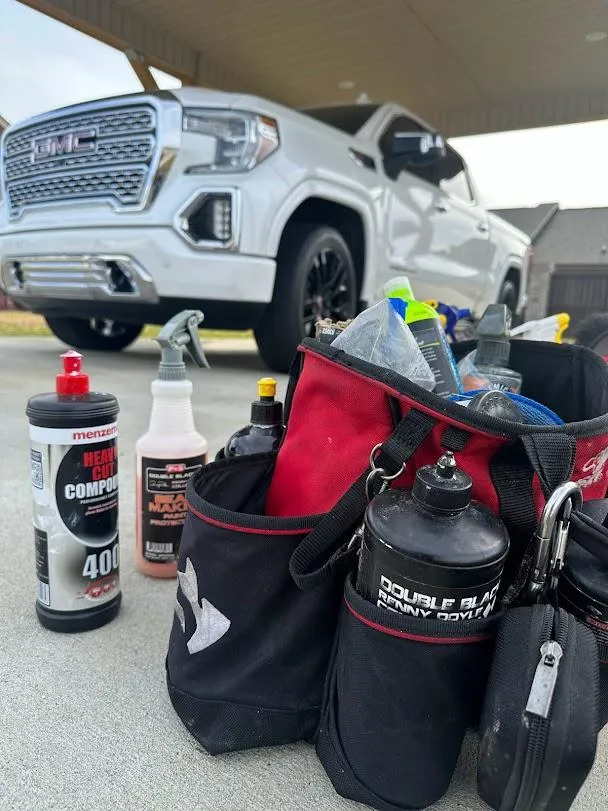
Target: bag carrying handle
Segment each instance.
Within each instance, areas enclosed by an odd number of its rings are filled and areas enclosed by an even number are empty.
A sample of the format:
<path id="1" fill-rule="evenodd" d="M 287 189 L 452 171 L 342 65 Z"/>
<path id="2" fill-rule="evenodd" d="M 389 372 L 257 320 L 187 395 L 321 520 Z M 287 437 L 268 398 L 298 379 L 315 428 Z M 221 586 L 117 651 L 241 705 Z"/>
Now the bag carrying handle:
<path id="1" fill-rule="evenodd" d="M 351 555 L 344 538 L 363 518 L 368 502 L 365 485 L 372 468 L 368 467 L 340 499 L 331 511 L 326 514 L 313 531 L 308 534 L 293 552 L 289 565 L 291 575 L 298 588 L 307 591 L 330 580 L 341 568 L 345 571 Z M 416 409 L 411 409 L 400 421 L 395 431 L 382 443 L 374 460 L 375 468 L 382 468 L 391 474 L 399 470 L 422 444 L 439 421 Z"/>
<path id="2" fill-rule="evenodd" d="M 525 434 L 520 437 L 528 458 L 540 481 L 545 497 L 549 497 L 560 484 L 569 481 L 574 467 L 576 451 L 576 440 L 572 435 L 562 432 L 550 432 L 539 434 Z"/>

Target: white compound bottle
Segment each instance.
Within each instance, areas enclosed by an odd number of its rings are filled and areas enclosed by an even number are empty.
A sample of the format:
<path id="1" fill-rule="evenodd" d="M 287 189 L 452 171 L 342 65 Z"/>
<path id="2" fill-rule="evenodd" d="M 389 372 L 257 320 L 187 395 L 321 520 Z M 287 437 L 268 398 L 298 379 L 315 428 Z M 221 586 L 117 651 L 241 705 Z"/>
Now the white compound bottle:
<path id="1" fill-rule="evenodd" d="M 199 341 L 198 330 L 204 316 L 200 311 L 186 310 L 173 317 L 162 329 L 157 339 L 161 347 L 161 360 L 157 377 L 151 384 L 153 403 L 148 431 L 136 442 L 137 488 L 136 563 L 141 572 L 152 577 L 169 578 L 176 576 L 179 545 L 187 510 L 186 493 L 188 482 L 207 462 L 208 442 L 196 429 L 192 409 L 192 383 L 187 377 L 183 354 L 186 348 L 198 366 L 208 368 L 208 363 Z"/>

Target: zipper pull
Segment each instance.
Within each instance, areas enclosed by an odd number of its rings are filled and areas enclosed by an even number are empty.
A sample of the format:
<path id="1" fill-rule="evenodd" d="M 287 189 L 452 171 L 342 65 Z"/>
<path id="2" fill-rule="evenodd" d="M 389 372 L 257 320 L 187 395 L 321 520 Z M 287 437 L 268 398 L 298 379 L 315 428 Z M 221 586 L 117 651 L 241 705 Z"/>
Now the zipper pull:
<path id="1" fill-rule="evenodd" d="M 545 719 L 548 718 L 558 676 L 559 663 L 563 655 L 563 648 L 557 641 L 549 640 L 540 647 L 541 657 L 536 670 L 525 711 Z"/>

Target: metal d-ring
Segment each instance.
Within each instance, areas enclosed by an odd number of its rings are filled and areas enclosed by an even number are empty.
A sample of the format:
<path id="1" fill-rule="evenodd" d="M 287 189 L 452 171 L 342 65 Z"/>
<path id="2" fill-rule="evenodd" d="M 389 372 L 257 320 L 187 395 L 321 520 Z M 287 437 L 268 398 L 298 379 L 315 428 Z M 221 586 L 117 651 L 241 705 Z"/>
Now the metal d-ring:
<path id="1" fill-rule="evenodd" d="M 406 464 L 403 462 L 400 468 L 395 474 L 388 474 L 384 468 L 376 467 L 375 462 L 375 458 L 382 447 L 382 443 L 379 443 L 371 450 L 369 459 L 371 470 L 366 479 L 365 488 L 368 501 L 371 501 L 374 495 L 372 486 L 376 478 L 379 478 L 383 481 L 379 492 L 383 492 L 387 487 L 389 482 L 398 478 L 405 472 Z"/>

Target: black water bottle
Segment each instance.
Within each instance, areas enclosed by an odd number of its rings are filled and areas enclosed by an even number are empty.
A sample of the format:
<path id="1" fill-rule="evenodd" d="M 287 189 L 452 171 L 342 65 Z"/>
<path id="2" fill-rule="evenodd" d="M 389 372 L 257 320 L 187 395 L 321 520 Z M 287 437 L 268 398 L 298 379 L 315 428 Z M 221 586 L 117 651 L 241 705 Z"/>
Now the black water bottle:
<path id="1" fill-rule="evenodd" d="M 366 512 L 356 588 L 362 596 L 384 609 L 422 618 L 455 621 L 487 617 L 494 611 L 509 543 L 506 527 L 489 509 L 471 499 L 472 481 L 466 473 L 457 467 L 453 454 L 447 451 L 435 465 L 427 465 L 417 470 L 413 490 L 388 490 L 372 499 Z"/>

